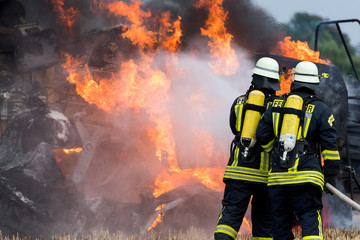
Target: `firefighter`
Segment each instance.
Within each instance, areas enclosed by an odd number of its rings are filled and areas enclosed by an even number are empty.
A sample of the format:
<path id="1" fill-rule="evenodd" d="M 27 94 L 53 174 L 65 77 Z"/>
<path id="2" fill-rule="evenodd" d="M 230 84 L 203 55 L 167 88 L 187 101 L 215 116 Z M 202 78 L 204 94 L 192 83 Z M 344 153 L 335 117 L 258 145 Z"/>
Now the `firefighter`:
<path id="1" fill-rule="evenodd" d="M 271 156 L 271 167 L 268 177 L 269 194 L 273 224 L 273 234 L 274 240 L 284 240 L 295 239 L 292 232 L 294 213 L 302 229 L 302 239 L 323 239 L 321 213 L 322 207 L 322 193 L 325 181 L 335 185 L 335 178 L 339 171 L 340 158 L 336 142 L 335 119 L 328 106 L 315 96 L 315 91 L 320 81 L 316 64 L 303 60 L 296 65 L 290 94 L 274 100 L 272 106 L 267 109 L 259 123 L 256 135 L 259 142 L 267 152 L 272 149 Z M 323 158 L 323 165 L 321 159 L 321 154 Z"/>
<path id="2" fill-rule="evenodd" d="M 253 239 L 272 239 L 270 210 L 269 206 L 267 184 L 267 177 L 269 169 L 269 155 L 256 141 L 256 130 L 257 124 L 269 103 L 276 97 L 275 92 L 280 89 L 279 78 L 279 65 L 277 61 L 268 57 L 263 57 L 257 61 L 255 67 L 252 71 L 252 82 L 247 92 L 243 95 L 237 97 L 231 107 L 230 114 L 230 127 L 235 137 L 231 144 L 231 148 L 229 160 L 224 174 L 223 181 L 225 184 L 224 196 L 222 202 L 222 209 L 220 213 L 214 235 L 216 240 L 235 239 L 239 230 L 251 199 L 252 206 L 251 211 L 252 229 Z"/>

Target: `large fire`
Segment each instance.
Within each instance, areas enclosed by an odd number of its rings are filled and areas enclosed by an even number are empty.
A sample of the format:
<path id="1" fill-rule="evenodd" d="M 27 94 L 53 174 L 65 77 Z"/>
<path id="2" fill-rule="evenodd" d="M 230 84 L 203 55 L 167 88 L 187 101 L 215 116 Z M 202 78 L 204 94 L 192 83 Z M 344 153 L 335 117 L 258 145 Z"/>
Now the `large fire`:
<path id="1" fill-rule="evenodd" d="M 167 76 L 171 74 L 170 70 L 156 69 L 154 59 L 160 50 L 167 51 L 172 57 L 180 48 L 180 39 L 181 35 L 180 22 L 181 18 L 177 17 L 171 23 L 171 17 L 169 12 L 162 13 L 161 16 L 153 16 L 151 12 L 141 10 L 142 3 L 138 1 L 132 1 L 128 3 L 122 2 L 101 3 L 100 7 L 117 16 L 126 17 L 128 26 L 120 37 L 129 39 L 138 48 L 141 58 L 122 62 L 119 70 L 114 73 L 111 79 L 94 79 L 87 65 L 82 65 L 79 59 L 64 52 L 65 62 L 63 66 L 69 73 L 67 80 L 76 85 L 77 92 L 88 102 L 107 112 L 114 114 L 120 113 L 128 109 L 132 109 L 136 111 L 145 110 L 154 124 L 147 127 L 148 135 L 156 147 L 156 155 L 160 161 L 165 161 L 168 167 L 154 180 L 154 196 L 158 196 L 163 193 L 171 190 L 188 181 L 199 181 L 212 189 L 219 190 L 223 187 L 221 181 L 223 169 L 183 169 L 179 167 L 174 141 L 171 116 L 166 109 L 166 104 L 171 83 Z M 238 65 L 235 53 L 230 47 L 231 35 L 226 33 L 223 22 L 226 16 L 221 7 L 221 2 L 208 2 L 200 1 L 198 7 L 206 3 L 209 8 L 210 15 L 206 29 L 201 30 L 212 38 L 210 45 L 214 47 L 211 51 L 215 56 L 224 61 L 231 61 L 232 67 Z M 170 58 L 167 62 L 172 67 L 166 69 L 178 69 L 175 56 Z M 148 29 L 155 23 L 159 26 L 158 33 Z M 212 133 L 207 133 L 207 142 L 213 143 Z M 206 149 L 215 144 L 204 144 L 203 153 L 210 152 Z M 221 19 L 217 19 L 215 14 L 221 12 Z M 234 62 L 230 60 L 229 55 L 236 60 Z M 214 31 L 217 35 L 212 35 L 210 31 Z M 221 70 L 225 66 L 220 66 Z"/>
<path id="2" fill-rule="evenodd" d="M 181 51 L 181 41 L 182 33 L 180 16 L 172 16 L 170 12 L 165 12 L 158 14 L 142 10 L 142 1 L 132 0 L 128 2 L 93 1 L 103 10 L 125 22 L 120 38 L 129 40 L 136 48 L 138 57 L 131 59 L 119 59 L 118 69 L 109 76 L 105 77 L 94 76 L 91 70 L 81 56 L 76 56 L 69 53 L 63 52 L 64 63 L 63 67 L 68 73 L 67 80 L 76 86 L 77 93 L 90 104 L 94 104 L 100 109 L 110 114 L 117 115 L 130 110 L 134 113 L 144 112 L 148 115 L 151 122 L 146 128 L 147 136 L 154 147 L 153 155 L 162 163 L 163 169 L 152 182 L 153 196 L 157 197 L 186 183 L 197 181 L 211 189 L 219 191 L 223 190 L 222 176 L 227 159 L 227 152 L 223 153 L 216 150 L 217 140 L 212 132 L 206 132 L 202 129 L 191 129 L 201 139 L 196 147 L 205 159 L 216 156 L 217 166 L 206 168 L 190 168 L 184 169 L 180 167 L 174 132 L 173 117 L 167 106 L 172 85 L 172 76 L 184 70 L 178 63 L 177 58 Z M 208 62 L 211 70 L 219 76 L 235 74 L 240 65 L 236 51 L 232 47 L 232 36 L 225 27 L 228 15 L 222 6 L 223 0 L 199 0 L 193 5 L 197 8 L 205 8 L 208 13 L 206 24 L 200 29 L 202 35 L 208 37 L 208 45 L 212 59 Z M 275 54 L 305 60 L 324 63 L 330 63 L 320 59 L 318 53 L 310 50 L 306 43 L 290 41 L 290 37 L 286 37 L 273 51 Z M 60 15 L 60 19 L 69 26 L 73 25 L 75 10 L 64 11 L 62 2 L 53 0 Z M 282 81 L 282 90 L 279 95 L 290 91 L 291 75 L 288 71 Z M 165 56 L 165 63 L 160 67 L 156 60 L 160 56 Z M 184 99 L 184 101 L 190 102 L 195 99 Z M 188 106 L 195 108 L 195 103 Z M 197 98 L 202 94 L 191 96 Z M 160 215 L 156 222 L 161 221 Z M 251 227 L 245 218 L 245 223 Z M 150 229 L 156 226 L 155 222 Z"/>
<path id="3" fill-rule="evenodd" d="M 292 41 L 290 36 L 286 36 L 283 40 L 278 42 L 277 46 L 272 50 L 274 54 L 282 56 L 296 59 L 304 61 L 309 61 L 317 63 L 328 64 L 332 64 L 329 59 L 324 60 L 320 58 L 320 52 L 310 49 L 307 42 L 296 41 Z M 288 69 L 283 75 L 281 78 L 281 91 L 277 91 L 277 95 L 281 95 L 288 92 L 289 94 L 292 80 L 292 69 Z"/>

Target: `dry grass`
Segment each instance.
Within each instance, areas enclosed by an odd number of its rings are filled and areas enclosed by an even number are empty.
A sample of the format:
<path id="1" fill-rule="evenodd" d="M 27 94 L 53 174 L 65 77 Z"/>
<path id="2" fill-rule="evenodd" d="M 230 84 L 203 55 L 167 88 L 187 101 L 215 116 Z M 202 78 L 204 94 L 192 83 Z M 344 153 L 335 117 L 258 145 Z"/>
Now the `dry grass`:
<path id="1" fill-rule="evenodd" d="M 172 231 L 159 233 L 154 231 L 149 232 L 145 234 L 141 234 L 132 236 L 126 236 L 121 233 L 112 233 L 112 234 L 107 231 L 102 231 L 91 235 L 83 236 L 73 236 L 69 235 L 57 236 L 53 236 L 52 240 L 117 240 L 209 240 L 213 239 L 213 233 L 206 232 L 203 230 L 194 228 L 190 228 L 186 231 Z M 360 240 L 360 230 L 358 229 L 345 230 L 328 228 L 324 230 L 324 240 Z M 35 240 L 35 238 L 26 237 L 22 238 L 18 236 L 3 236 L 0 230 L 0 240 Z M 251 235 L 247 234 L 239 234 L 236 240 L 251 240 Z M 301 232 L 297 231 L 293 233 L 295 233 L 295 240 L 301 240 Z M 39 236 L 38 240 L 43 240 L 45 239 Z"/>
<path id="2" fill-rule="evenodd" d="M 346 230 L 335 228 L 326 228 L 323 233 L 324 239 L 325 240 L 360 240 L 360 230 L 358 229 L 354 229 Z M 301 240 L 301 231 L 294 231 L 295 239 L 296 240 Z"/>

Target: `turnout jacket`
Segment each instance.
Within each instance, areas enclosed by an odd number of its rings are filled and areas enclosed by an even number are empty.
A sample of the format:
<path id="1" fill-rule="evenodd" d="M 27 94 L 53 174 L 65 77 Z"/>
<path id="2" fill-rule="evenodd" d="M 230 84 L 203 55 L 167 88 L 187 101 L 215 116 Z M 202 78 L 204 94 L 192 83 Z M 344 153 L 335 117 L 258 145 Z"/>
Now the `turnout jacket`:
<path id="1" fill-rule="evenodd" d="M 238 180 L 247 182 L 251 182 L 263 184 L 267 184 L 267 179 L 269 168 L 269 160 L 270 156 L 269 153 L 263 150 L 260 144 L 256 143 L 254 147 L 250 148 L 250 161 L 244 161 L 244 158 L 242 154 L 244 151 L 244 147 L 240 144 L 240 139 L 245 113 L 247 106 L 247 94 L 237 97 L 231 106 L 229 122 L 232 133 L 236 136 L 232 142 L 230 150 L 230 155 L 223 179 L 224 182 L 231 180 Z M 276 97 L 275 95 L 265 94 L 265 99 L 263 109 L 264 107 L 264 111 L 270 102 Z"/>
<path id="2" fill-rule="evenodd" d="M 336 131 L 334 125 L 335 119 L 328 106 L 319 99 L 308 93 L 300 91 L 292 93 L 303 98 L 303 115 L 301 118 L 295 149 L 298 144 L 303 144 L 304 148 L 302 154 L 296 155 L 293 165 L 288 168 L 281 166 L 280 161 L 280 155 L 278 149 L 278 139 L 280 134 L 284 112 L 279 111 L 279 108 L 283 108 L 286 100 L 284 96 L 273 101 L 272 106 L 268 108 L 260 120 L 257 130 L 256 136 L 258 141 L 267 152 L 271 151 L 271 166 L 268 177 L 268 186 L 279 185 L 284 185 L 305 184 L 310 183 L 321 188 L 323 191 L 324 185 L 324 180 L 323 167 L 326 174 L 332 175 L 338 172 L 340 162 L 340 158 L 336 143 Z M 322 154 L 324 165 L 322 167 L 321 156 Z"/>

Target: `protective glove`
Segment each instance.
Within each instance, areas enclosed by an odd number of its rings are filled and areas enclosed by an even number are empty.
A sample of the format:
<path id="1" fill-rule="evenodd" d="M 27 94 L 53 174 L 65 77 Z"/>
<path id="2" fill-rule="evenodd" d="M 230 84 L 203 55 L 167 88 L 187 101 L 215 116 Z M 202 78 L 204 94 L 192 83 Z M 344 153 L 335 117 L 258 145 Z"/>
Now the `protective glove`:
<path id="1" fill-rule="evenodd" d="M 338 175 L 340 171 L 340 167 L 338 163 L 325 161 L 324 168 L 324 179 L 326 184 L 326 182 L 328 183 L 335 187 L 336 187 L 336 176 Z M 324 186 L 324 191 L 327 193 L 333 194 L 325 187 Z"/>
<path id="2" fill-rule="evenodd" d="M 336 175 L 326 175 L 324 176 L 325 182 L 326 183 L 328 183 L 335 187 L 336 187 Z M 325 187 L 324 188 L 325 193 L 333 195 L 334 194 Z"/>

